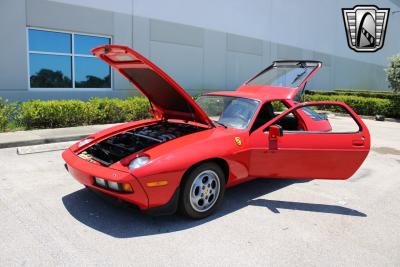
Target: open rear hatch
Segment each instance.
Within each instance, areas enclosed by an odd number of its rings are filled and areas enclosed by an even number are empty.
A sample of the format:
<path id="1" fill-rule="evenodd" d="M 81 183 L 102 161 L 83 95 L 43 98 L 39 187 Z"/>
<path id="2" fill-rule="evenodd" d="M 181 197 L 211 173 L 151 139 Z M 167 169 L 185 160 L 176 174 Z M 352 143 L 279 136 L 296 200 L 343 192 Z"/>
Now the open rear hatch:
<path id="1" fill-rule="evenodd" d="M 237 90 L 247 92 L 252 92 L 259 91 L 259 93 L 268 93 L 279 98 L 283 98 L 296 100 L 303 92 L 306 84 L 313 75 L 321 68 L 322 64 L 320 61 L 302 60 L 283 60 L 279 61 L 274 61 L 272 65 L 268 67 L 250 79 L 242 86 Z"/>
<path id="2" fill-rule="evenodd" d="M 165 119 L 179 119 L 188 121 L 192 121 L 213 127 L 214 126 L 211 120 L 206 114 L 195 102 L 189 94 L 170 77 L 153 63 L 137 52 L 126 46 L 114 45 L 105 45 L 93 49 L 92 53 L 107 63 L 112 67 L 120 72 L 124 76 L 148 98 L 156 112 Z"/>

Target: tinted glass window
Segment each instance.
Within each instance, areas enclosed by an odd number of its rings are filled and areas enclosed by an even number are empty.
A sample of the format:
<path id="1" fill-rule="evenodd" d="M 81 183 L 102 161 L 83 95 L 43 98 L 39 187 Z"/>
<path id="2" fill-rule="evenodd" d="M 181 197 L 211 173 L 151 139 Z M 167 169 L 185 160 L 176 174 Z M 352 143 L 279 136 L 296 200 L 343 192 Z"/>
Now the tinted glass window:
<path id="1" fill-rule="evenodd" d="M 75 54 L 78 54 L 91 55 L 91 49 L 92 49 L 98 46 L 103 45 L 110 44 L 110 38 L 101 37 L 84 35 L 79 34 L 75 34 L 74 37 L 74 49 Z"/>
<path id="2" fill-rule="evenodd" d="M 267 85 L 284 87 L 297 88 L 309 75 L 317 66 L 317 63 L 310 63 L 293 62 L 289 63 L 276 63 L 272 66 L 259 74 L 254 78 L 247 83 L 249 85 Z"/>
<path id="3" fill-rule="evenodd" d="M 30 80 L 32 88 L 68 88 L 72 87 L 71 66 L 71 56 L 54 55 L 34 54 L 30 54 L 29 63 L 30 61 Z"/>
<path id="4" fill-rule="evenodd" d="M 109 66 L 91 54 L 90 50 L 97 46 L 111 43 L 111 39 L 107 37 L 101 37 L 70 33 L 57 32 L 45 30 L 28 29 L 29 47 L 29 62 L 30 84 L 30 88 L 111 88 L 111 71 Z M 74 40 L 74 47 L 72 47 L 72 40 Z"/>
<path id="5" fill-rule="evenodd" d="M 252 99 L 243 98 L 239 97 L 223 96 L 211 95 L 206 95 L 198 98 L 196 102 L 206 113 L 213 121 L 219 124 L 222 124 L 228 127 L 239 129 L 244 129 L 248 127 L 259 105 L 259 101 Z"/>
<path id="6" fill-rule="evenodd" d="M 325 113 L 318 113 L 318 112 L 309 107 L 304 107 L 300 109 L 305 113 L 303 114 L 305 114 L 313 120 L 317 121 L 321 120 L 325 120 L 327 118 Z"/>
<path id="7" fill-rule="evenodd" d="M 71 34 L 67 33 L 55 32 L 39 30 L 33 29 L 29 29 L 29 50 L 32 51 L 50 52 L 63 53 L 71 53 Z"/>
<path id="8" fill-rule="evenodd" d="M 80 88 L 111 88 L 110 75 L 110 67 L 105 63 L 101 61 L 97 58 L 87 57 L 75 57 L 75 87 Z"/>

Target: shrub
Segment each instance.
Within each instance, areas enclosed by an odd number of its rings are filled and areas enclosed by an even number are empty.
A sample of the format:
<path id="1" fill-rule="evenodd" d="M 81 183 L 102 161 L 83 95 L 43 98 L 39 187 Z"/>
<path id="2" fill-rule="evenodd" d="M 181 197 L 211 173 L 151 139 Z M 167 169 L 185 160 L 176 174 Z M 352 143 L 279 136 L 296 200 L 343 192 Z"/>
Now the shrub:
<path id="1" fill-rule="evenodd" d="M 122 101 L 117 99 L 101 98 L 92 98 L 86 103 L 87 107 L 87 124 L 100 124 L 112 122 L 123 122 L 124 114 L 122 105 Z"/>
<path id="2" fill-rule="evenodd" d="M 8 103 L 8 100 L 3 100 L 0 96 L 0 131 L 4 131 L 6 129 L 7 125 L 12 118 L 14 114 L 15 110 L 15 105 L 11 104 Z"/>
<path id="3" fill-rule="evenodd" d="M 400 92 L 400 54 L 396 55 L 392 56 L 394 57 L 389 58 L 390 62 L 389 68 L 385 69 L 387 75 L 387 79 L 390 84 L 390 86 L 394 91 L 395 92 Z"/>
<path id="4" fill-rule="evenodd" d="M 142 97 L 134 97 L 126 100 L 103 98 L 93 98 L 86 102 L 79 100 L 54 100 L 48 101 L 34 100 L 21 103 L 17 117 L 18 125 L 24 126 L 28 129 L 37 128 L 48 128 L 67 127 L 94 124 L 111 123 L 115 123 L 143 119 L 149 117 L 149 105 L 147 99 Z"/>
<path id="5" fill-rule="evenodd" d="M 353 96 L 370 97 L 388 99 L 395 99 L 400 98 L 400 94 L 395 93 L 388 91 L 377 91 L 363 90 L 341 89 L 337 89 L 333 91 L 311 90 L 307 90 L 306 89 L 305 94 L 311 95 L 315 94 L 322 95 L 342 95 Z"/>
<path id="6" fill-rule="evenodd" d="M 134 97 L 126 100 L 130 109 L 132 112 L 126 114 L 126 121 L 145 119 L 150 118 L 151 116 L 149 112 L 150 106 L 148 99 L 144 97 Z"/>
<path id="7" fill-rule="evenodd" d="M 340 101 L 344 102 L 354 109 L 357 114 L 364 115 L 368 115 L 373 116 L 378 114 L 387 116 L 388 117 L 400 118 L 400 102 L 394 99 L 386 99 L 369 97 L 365 97 L 344 95 L 328 95 L 315 94 L 311 95 L 305 95 L 305 101 L 325 101 L 323 100 L 332 101 Z"/>
<path id="8" fill-rule="evenodd" d="M 17 117 L 18 125 L 24 126 L 28 129 L 35 128 L 52 128 L 73 126 L 84 125 L 87 120 L 87 109 L 84 101 L 76 100 L 53 100 L 49 101 L 33 100 L 21 103 Z"/>
<path id="9" fill-rule="evenodd" d="M 144 119 L 150 117 L 149 110 L 149 103 L 147 99 L 143 97 L 133 97 L 126 100 L 117 99 L 101 98 L 92 98 L 87 102 L 88 108 L 87 117 L 88 115 L 88 124 L 92 124 L 116 122 L 120 122 Z"/>

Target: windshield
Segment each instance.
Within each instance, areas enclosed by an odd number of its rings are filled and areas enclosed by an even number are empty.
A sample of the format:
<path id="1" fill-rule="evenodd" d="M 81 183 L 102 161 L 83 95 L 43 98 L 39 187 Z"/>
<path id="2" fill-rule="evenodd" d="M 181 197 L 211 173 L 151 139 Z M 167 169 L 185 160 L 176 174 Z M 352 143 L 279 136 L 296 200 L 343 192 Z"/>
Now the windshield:
<path id="1" fill-rule="evenodd" d="M 310 62 L 275 62 L 273 65 L 262 72 L 252 79 L 246 84 L 251 85 L 267 85 L 285 87 L 296 88 L 300 86 L 300 85 L 318 65 L 318 63 Z"/>
<path id="2" fill-rule="evenodd" d="M 217 123 L 227 127 L 239 129 L 243 129 L 247 128 L 251 121 L 256 111 L 259 104 L 259 101 L 252 99 L 228 96 L 207 95 L 205 96 L 201 96 L 196 100 L 197 104 L 201 107 L 212 120 Z"/>

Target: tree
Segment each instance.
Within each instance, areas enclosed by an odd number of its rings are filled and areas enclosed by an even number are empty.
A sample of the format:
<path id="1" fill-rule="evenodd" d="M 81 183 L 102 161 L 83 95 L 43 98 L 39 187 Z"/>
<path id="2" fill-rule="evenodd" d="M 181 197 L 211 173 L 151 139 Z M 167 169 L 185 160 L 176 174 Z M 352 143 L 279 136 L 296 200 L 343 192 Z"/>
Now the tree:
<path id="1" fill-rule="evenodd" d="M 86 81 L 84 81 L 76 82 L 75 84 L 77 88 L 109 88 L 111 83 L 110 82 L 110 75 L 105 76 L 103 79 L 91 75 L 87 75 L 86 77 Z"/>
<path id="2" fill-rule="evenodd" d="M 390 86 L 394 91 L 395 92 L 400 92 L 400 54 L 396 55 L 395 55 L 390 58 L 389 57 L 390 62 L 390 66 L 386 69 L 385 70 L 387 75 L 387 79 L 390 84 Z"/>
<path id="3" fill-rule="evenodd" d="M 48 69 L 41 69 L 40 71 L 30 77 L 31 85 L 32 88 L 65 88 L 72 87 L 72 84 L 71 79 L 66 76 L 65 77 L 61 71 L 55 71 Z"/>

